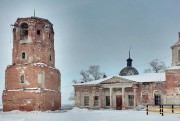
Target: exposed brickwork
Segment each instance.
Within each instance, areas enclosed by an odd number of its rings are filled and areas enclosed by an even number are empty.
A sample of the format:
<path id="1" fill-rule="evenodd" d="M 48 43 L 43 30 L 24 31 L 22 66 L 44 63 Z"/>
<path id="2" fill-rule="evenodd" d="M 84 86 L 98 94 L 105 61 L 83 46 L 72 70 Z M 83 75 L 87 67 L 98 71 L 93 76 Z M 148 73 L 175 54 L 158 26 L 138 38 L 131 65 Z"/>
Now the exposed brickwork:
<path id="1" fill-rule="evenodd" d="M 60 94 L 57 90 L 56 92 L 52 91 L 34 90 L 32 92 L 27 90 L 25 91 L 5 91 L 4 89 L 3 96 L 4 111 L 18 110 L 27 111 L 40 110 L 38 111 L 49 110 L 59 110 L 60 105 L 61 105 L 59 101 L 60 99 Z"/>
<path id="2" fill-rule="evenodd" d="M 138 83 L 132 82 L 130 87 L 128 86 L 123 86 L 123 83 L 120 83 L 126 81 L 121 78 L 119 78 L 119 83 L 117 77 L 115 81 L 112 77 L 108 82 L 110 85 L 104 88 L 104 85 L 102 84 L 98 85 L 94 85 L 74 86 L 75 92 L 75 105 L 82 108 L 84 107 L 93 109 L 100 108 L 111 108 L 116 109 L 116 96 L 120 95 L 121 97 L 125 99 L 122 99 L 122 109 L 128 109 L 136 107 L 138 105 L 155 104 L 155 101 L 154 96 L 156 95 L 160 95 L 162 96 L 161 101 L 163 103 L 165 103 L 166 100 L 163 99 L 164 96 L 166 91 L 165 84 L 165 82 L 150 82 Z M 110 96 L 110 88 L 112 88 L 113 86 L 112 93 L 112 105 L 110 106 L 106 106 L 106 96 Z M 99 96 L 99 105 L 95 107 L 93 104 L 94 104 L 94 96 Z M 84 96 L 89 96 L 89 106 L 84 106 Z M 133 100 L 134 105 L 130 105 L 129 102 L 129 97 L 130 95 L 134 97 L 134 102 Z M 115 86 L 119 84 L 121 85 L 119 86 Z M 123 87 L 124 89 L 124 95 L 123 92 Z M 116 83 L 113 82 L 116 81 Z"/>
<path id="3" fill-rule="evenodd" d="M 155 104 L 154 96 L 157 95 L 161 95 L 163 97 L 163 96 L 165 93 L 166 88 L 165 87 L 165 82 L 159 82 L 161 81 L 157 82 L 159 81 L 155 82 L 145 82 L 141 84 L 137 84 L 138 89 L 137 92 L 137 98 L 138 96 L 137 100 L 139 105 Z M 164 103 L 164 102 L 163 98 L 161 98 L 161 102 Z"/>
<path id="4" fill-rule="evenodd" d="M 28 111 L 37 110 L 56 110 L 60 109 L 61 105 L 61 100 L 60 85 L 61 79 L 60 72 L 55 67 L 55 62 L 54 39 L 54 35 L 53 26 L 48 20 L 40 18 L 34 17 L 28 18 L 18 18 L 14 25 L 13 34 L 14 35 L 13 44 L 12 65 L 8 66 L 6 70 L 5 81 L 5 89 L 3 92 L 3 111 L 20 110 L 24 111 L 24 110 Z"/>
<path id="5" fill-rule="evenodd" d="M 180 70 L 178 69 L 174 69 L 176 70 L 173 69 L 171 70 L 167 70 L 166 73 L 166 83 L 167 87 L 166 85 L 168 91 L 169 90 L 174 90 L 174 89 L 179 87 L 180 85 Z"/>
<path id="6" fill-rule="evenodd" d="M 18 18 L 15 24 L 15 26 L 13 30 L 14 39 L 13 46 L 13 64 L 36 63 L 39 62 L 45 63 L 54 67 L 55 56 L 54 51 L 54 32 L 52 26 L 52 24 L 48 21 L 44 19 L 41 19 L 32 17 L 30 18 Z M 28 29 L 28 33 L 27 37 L 20 38 L 22 33 L 21 27 L 23 23 L 26 23 L 28 26 L 27 31 Z M 26 59 L 23 60 L 21 57 L 21 53 L 23 52 L 26 52 Z M 40 35 L 37 34 L 37 30 L 40 30 Z M 50 62 L 50 54 L 52 59 Z"/>
<path id="7" fill-rule="evenodd" d="M 167 70 L 166 73 L 166 102 L 170 104 L 180 104 L 180 69 L 170 69 L 172 70 Z"/>

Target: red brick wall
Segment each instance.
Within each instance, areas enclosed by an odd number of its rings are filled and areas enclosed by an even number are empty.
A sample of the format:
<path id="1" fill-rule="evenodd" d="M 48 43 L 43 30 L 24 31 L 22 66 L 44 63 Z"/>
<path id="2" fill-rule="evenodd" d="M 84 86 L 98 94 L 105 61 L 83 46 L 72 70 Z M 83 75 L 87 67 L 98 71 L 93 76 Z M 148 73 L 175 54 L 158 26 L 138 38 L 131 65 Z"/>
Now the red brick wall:
<path id="1" fill-rule="evenodd" d="M 60 98 L 60 93 L 56 91 L 55 92 L 51 91 L 28 92 L 24 91 L 3 91 L 3 111 L 7 111 L 16 110 L 26 111 L 41 110 L 41 111 L 46 110 L 59 110 L 61 106 L 61 104 L 59 103 L 61 99 Z"/>
<path id="2" fill-rule="evenodd" d="M 145 83 L 139 84 L 137 85 L 138 89 L 137 93 L 138 105 L 145 104 L 143 105 L 148 104 L 154 104 L 154 94 L 158 92 L 156 91 L 159 91 L 159 93 L 161 96 L 163 98 L 163 96 L 165 93 L 165 82 L 150 82 L 152 83 L 148 82 L 149 83 L 143 82 Z M 145 98 L 146 102 L 143 102 L 143 96 L 141 95 L 147 95 L 148 97 L 146 100 Z M 162 98 L 162 100 L 163 103 L 163 99 Z"/>
<path id="3" fill-rule="evenodd" d="M 167 70 L 166 73 L 166 86 L 167 90 L 173 90 L 173 89 L 178 87 L 179 84 L 180 86 L 180 70 L 179 69 L 177 70 Z"/>
<path id="4" fill-rule="evenodd" d="M 61 77 L 60 72 L 55 67 L 55 61 L 54 40 L 54 36 L 53 25 L 46 19 L 39 18 L 33 17 L 28 18 L 18 18 L 14 26 L 13 31 L 13 42 L 12 65 L 8 66 L 5 73 L 5 89 L 3 92 L 3 111 L 18 110 L 25 110 L 29 111 L 36 110 L 55 110 L 60 109 L 61 105 L 61 91 L 60 93 Z M 28 36 L 22 37 L 22 26 L 21 28 L 22 23 L 26 23 L 28 32 Z M 21 83 L 21 75 L 24 75 L 24 83 Z M 26 53 L 25 59 L 22 58 L 22 52 Z M 40 35 L 37 34 L 37 30 L 40 30 Z M 51 54 L 51 60 L 49 59 Z"/>
<path id="5" fill-rule="evenodd" d="M 14 89 L 29 88 L 43 88 L 45 87 L 47 89 L 56 90 L 58 91 L 60 87 L 60 73 L 57 69 L 53 68 L 48 67 L 50 66 L 44 67 L 36 66 L 32 64 L 27 64 L 29 65 L 19 65 L 11 66 L 7 67 L 6 72 L 6 84 L 5 89 L 10 90 Z M 44 84 L 45 86 L 43 87 L 41 82 L 38 82 L 38 74 L 42 74 L 43 71 L 45 75 Z M 20 81 L 20 75 L 25 75 L 25 83 L 22 84 Z"/>

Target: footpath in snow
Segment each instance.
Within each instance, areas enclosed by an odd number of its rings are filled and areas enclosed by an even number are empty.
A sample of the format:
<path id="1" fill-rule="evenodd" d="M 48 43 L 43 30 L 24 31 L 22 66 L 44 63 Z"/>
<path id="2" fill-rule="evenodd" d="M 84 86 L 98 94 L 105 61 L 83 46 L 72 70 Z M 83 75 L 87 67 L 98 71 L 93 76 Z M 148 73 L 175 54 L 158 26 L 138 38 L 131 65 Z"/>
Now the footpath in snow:
<path id="1" fill-rule="evenodd" d="M 50 111 L 40 112 L 36 111 L 28 112 L 15 111 L 5 112 L 0 111 L 0 121 L 161 121 L 159 120 L 166 121 L 180 121 L 180 113 L 179 115 L 171 114 L 166 115 L 162 117 L 160 114 L 156 113 L 151 113 L 148 115 L 147 116 L 145 111 L 140 111 L 126 110 L 122 111 L 112 110 L 91 110 L 85 109 L 73 108 L 72 110 L 64 111 Z"/>

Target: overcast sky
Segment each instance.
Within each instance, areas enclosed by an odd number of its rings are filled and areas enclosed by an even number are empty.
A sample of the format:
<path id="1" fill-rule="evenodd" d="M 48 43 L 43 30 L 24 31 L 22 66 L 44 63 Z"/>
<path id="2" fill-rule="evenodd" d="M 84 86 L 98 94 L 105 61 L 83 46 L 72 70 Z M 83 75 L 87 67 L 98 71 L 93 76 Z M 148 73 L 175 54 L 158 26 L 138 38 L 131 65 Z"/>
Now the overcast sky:
<path id="1" fill-rule="evenodd" d="M 39 17 L 45 18 L 52 22 L 54 26 L 55 36 L 56 67 L 60 70 L 62 75 L 61 82 L 62 104 L 71 103 L 68 101 L 69 93 L 73 90 L 71 81 L 74 79 L 80 80 L 79 72 L 83 69 L 87 68 L 91 65 L 100 65 L 101 71 L 106 73 L 108 75 L 118 75 L 121 69 L 126 66 L 126 60 L 128 57 L 128 50 L 131 45 L 131 56 L 133 60 L 133 66 L 142 74 L 144 69 L 148 68 L 148 63 L 154 59 L 159 59 L 165 62 L 167 66 L 171 66 L 171 51 L 170 47 L 178 40 L 178 33 L 180 30 L 180 0 L 0 0 L 0 59 L 0 93 L 4 88 L 6 66 L 12 64 L 12 31 L 10 25 L 15 23 L 16 19 L 19 17 L 28 17 L 33 16 L 34 9 L 36 9 L 36 16 Z M 0 103 L 1 105 L 1 98 Z"/>

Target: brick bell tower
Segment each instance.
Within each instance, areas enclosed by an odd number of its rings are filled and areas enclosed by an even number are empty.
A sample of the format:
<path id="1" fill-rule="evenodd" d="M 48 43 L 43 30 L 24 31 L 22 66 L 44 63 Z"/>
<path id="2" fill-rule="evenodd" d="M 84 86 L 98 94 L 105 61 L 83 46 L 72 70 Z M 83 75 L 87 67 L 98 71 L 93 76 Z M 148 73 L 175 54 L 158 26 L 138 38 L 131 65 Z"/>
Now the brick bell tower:
<path id="1" fill-rule="evenodd" d="M 176 42 L 172 47 L 171 45 L 172 53 L 172 64 L 170 65 L 175 66 L 180 66 L 180 32 L 177 34 L 179 34 L 178 38 L 179 36 L 178 41 L 179 42 Z"/>
<path id="2" fill-rule="evenodd" d="M 61 97 L 60 86 L 61 82 L 60 71 L 55 68 L 55 58 L 54 41 L 54 37 L 53 24 L 49 20 L 41 18 L 35 17 L 30 17 L 26 18 L 18 18 L 14 25 L 13 32 L 13 48 L 12 61 L 12 65 L 8 66 L 5 72 L 5 88 L 3 91 L 3 111 L 19 110 L 26 111 L 30 111 L 37 110 L 41 111 L 48 110 L 59 110 L 61 106 Z"/>

